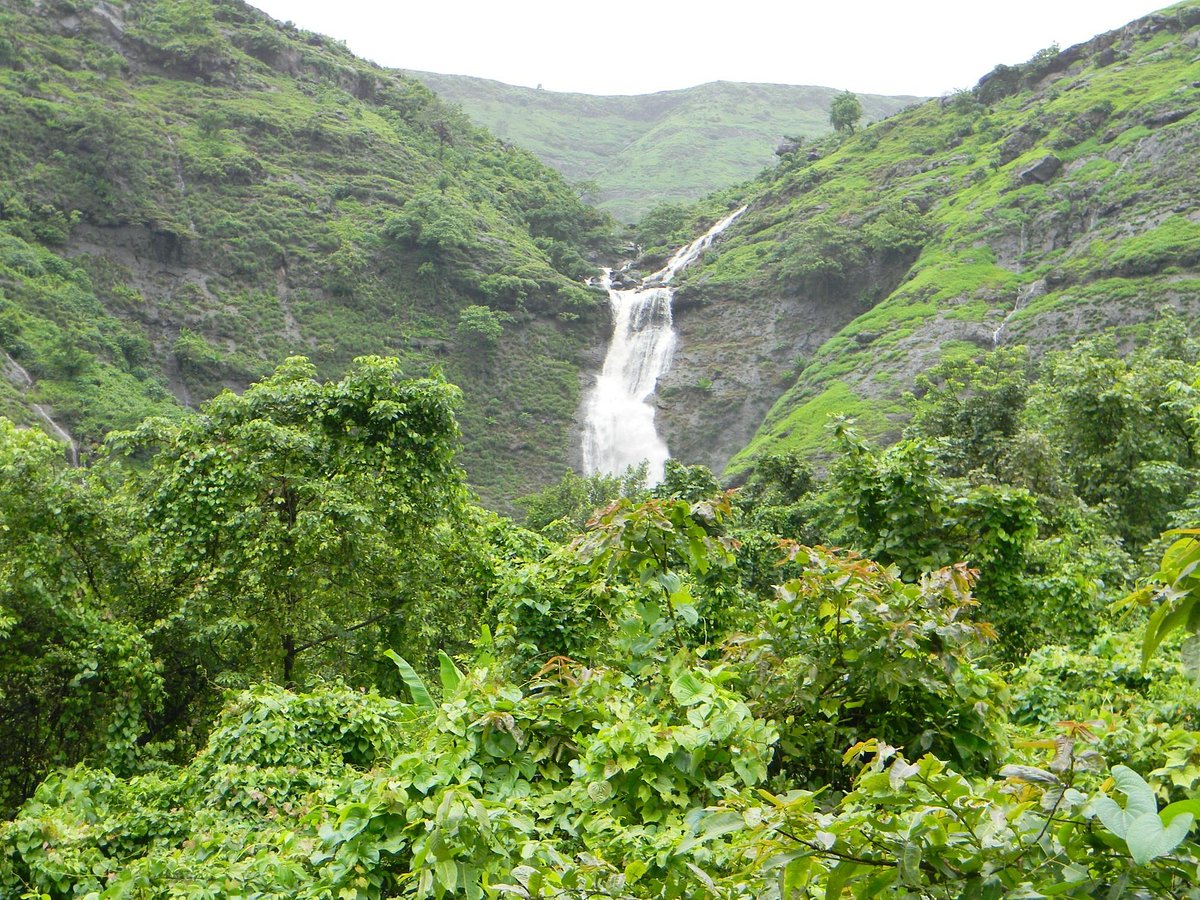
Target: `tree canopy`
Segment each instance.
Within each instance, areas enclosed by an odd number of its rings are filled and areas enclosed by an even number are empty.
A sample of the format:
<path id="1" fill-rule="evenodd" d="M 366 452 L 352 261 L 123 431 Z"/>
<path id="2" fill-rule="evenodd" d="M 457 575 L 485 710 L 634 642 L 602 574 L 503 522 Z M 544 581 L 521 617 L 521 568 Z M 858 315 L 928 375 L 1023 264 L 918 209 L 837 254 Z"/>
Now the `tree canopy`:
<path id="1" fill-rule="evenodd" d="M 837 456 L 824 474 L 794 454 L 770 458 L 742 492 L 726 491 L 708 470 L 671 461 L 661 484 L 570 476 L 527 503 L 534 532 L 473 506 L 456 463 L 455 389 L 438 376 L 404 379 L 397 359 L 360 358 L 340 381 L 319 381 L 309 361 L 295 357 L 240 396 L 227 392 L 181 420 L 154 419 L 110 439 L 111 452 L 86 469 L 68 467 L 51 439 L 0 419 L 0 534 L 0 628 L 0 715 L 11 738 L 0 745 L 0 892 L 39 897 L 333 897 L 720 898 L 1191 895 L 1200 867 L 1193 827 L 1200 805 L 1196 664 L 1196 527 L 1181 528 L 1143 587 L 1112 606 L 1134 584 L 1136 527 L 1192 515 L 1193 499 L 1179 494 L 1142 518 L 1120 502 L 1088 502 L 1094 462 L 1113 454 L 1074 381 L 1036 379 L 1038 368 L 1016 350 L 940 367 L 925 380 L 908 436 L 889 447 L 873 447 L 845 420 L 835 424 Z M 1200 423 L 1200 378 L 1166 318 L 1143 350 L 1117 358 L 1100 342 L 1046 360 L 1040 372 L 1125 373 L 1108 431 L 1148 430 L 1147 459 L 1178 449 L 1175 465 L 1190 474 L 1185 447 Z M 1014 484 L 1001 476 L 1033 435 L 1056 449 L 1044 457 L 1057 477 Z M 1118 499 L 1140 462 L 1104 482 Z"/>
<path id="2" fill-rule="evenodd" d="M 837 132 L 853 133 L 858 122 L 862 115 L 861 103 L 855 94 L 847 90 L 832 99 L 830 107 L 829 121 Z"/>

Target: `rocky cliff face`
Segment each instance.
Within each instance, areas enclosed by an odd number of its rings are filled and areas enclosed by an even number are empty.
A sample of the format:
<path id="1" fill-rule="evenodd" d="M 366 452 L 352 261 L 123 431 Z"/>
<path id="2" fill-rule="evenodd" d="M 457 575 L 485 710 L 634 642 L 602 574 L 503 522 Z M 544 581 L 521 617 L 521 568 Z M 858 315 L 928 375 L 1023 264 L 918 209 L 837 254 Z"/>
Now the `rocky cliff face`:
<path id="1" fill-rule="evenodd" d="M 829 413 L 854 414 L 867 432 L 893 435 L 902 422 L 899 401 L 916 373 L 944 358 L 985 351 L 1000 343 L 1025 342 L 1041 353 L 1101 329 L 1116 328 L 1129 339 L 1165 304 L 1200 322 L 1200 94 L 1200 5 L 1190 1 L 1064 51 L 1042 53 L 1022 66 L 998 67 L 973 90 L 927 103 L 867 128 L 849 139 L 784 156 L 779 166 L 725 197 L 728 204 L 748 202 L 751 206 L 704 262 L 684 276 L 676 322 L 683 338 L 673 369 L 660 395 L 660 413 L 671 448 L 687 461 L 702 461 L 737 477 L 761 453 L 792 447 L 819 452 Z"/>

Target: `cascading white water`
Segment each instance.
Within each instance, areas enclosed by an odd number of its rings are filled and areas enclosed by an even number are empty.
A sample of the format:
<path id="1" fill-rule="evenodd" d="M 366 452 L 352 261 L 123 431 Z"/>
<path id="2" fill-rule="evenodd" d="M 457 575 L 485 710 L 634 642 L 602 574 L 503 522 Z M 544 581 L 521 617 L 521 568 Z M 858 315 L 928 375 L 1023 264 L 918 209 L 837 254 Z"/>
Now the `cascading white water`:
<path id="1" fill-rule="evenodd" d="M 78 466 L 79 462 L 78 447 L 72 436 L 56 421 L 52 418 L 47 410 L 41 404 L 33 403 L 29 406 L 46 424 L 52 434 L 67 444 L 66 456 L 73 466 Z M 6 352 L 0 351 L 0 374 L 16 387 L 23 392 L 30 390 L 35 385 L 29 373 Z"/>
<path id="2" fill-rule="evenodd" d="M 668 370 L 675 341 L 671 307 L 673 292 L 669 285 L 674 276 L 697 259 L 715 238 L 745 211 L 744 206 L 714 225 L 708 232 L 676 253 L 662 269 L 650 275 L 635 289 L 614 290 L 611 270 L 605 269 L 602 283 L 608 292 L 614 320 L 613 335 L 601 373 L 587 403 L 583 441 L 583 466 L 586 474 L 619 474 L 629 467 L 648 461 L 648 480 L 653 484 L 661 480 L 669 451 L 655 428 L 653 407 L 649 401 L 661 376 Z"/>
<path id="3" fill-rule="evenodd" d="M 1016 315 L 1025 309 L 1031 299 L 1042 296 L 1046 291 L 1046 282 L 1043 278 L 1019 289 L 1013 308 L 1006 314 L 1000 324 L 992 333 L 992 343 L 993 349 L 998 348 L 1005 339 L 1009 323 Z"/>

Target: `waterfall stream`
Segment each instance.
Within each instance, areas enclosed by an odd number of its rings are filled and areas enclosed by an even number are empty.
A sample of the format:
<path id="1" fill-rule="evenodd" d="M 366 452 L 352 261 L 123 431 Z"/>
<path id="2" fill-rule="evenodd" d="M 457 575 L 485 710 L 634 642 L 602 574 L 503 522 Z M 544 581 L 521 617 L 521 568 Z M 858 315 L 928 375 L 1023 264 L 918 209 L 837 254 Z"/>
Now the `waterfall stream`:
<path id="1" fill-rule="evenodd" d="M 661 480 L 669 451 L 655 426 L 652 399 L 659 378 L 668 370 L 675 342 L 671 305 L 674 290 L 669 286 L 674 276 L 696 260 L 721 232 L 746 210 L 744 206 L 715 224 L 709 231 L 676 253 L 663 268 L 645 278 L 637 288 L 622 290 L 613 288 L 612 269 L 605 269 L 602 284 L 608 292 L 614 320 L 613 334 L 600 375 L 586 405 L 582 453 L 585 474 L 617 474 L 646 460 L 649 464 L 648 479 L 653 484 Z"/>
<path id="2" fill-rule="evenodd" d="M 71 435 L 57 422 L 41 404 L 31 403 L 30 408 L 46 425 L 51 434 L 67 444 L 66 454 L 71 465 L 78 466 L 79 462 L 78 446 Z M 18 389 L 24 393 L 33 387 L 33 380 L 29 373 L 6 352 L 0 351 L 0 373 Z"/>
<path id="3" fill-rule="evenodd" d="M 1043 278 L 1019 289 L 1013 307 L 1004 317 L 1000 324 L 992 333 L 992 349 L 998 348 L 1005 339 L 1008 326 L 1013 317 L 1025 309 L 1031 299 L 1042 296 L 1046 291 L 1046 282 Z"/>

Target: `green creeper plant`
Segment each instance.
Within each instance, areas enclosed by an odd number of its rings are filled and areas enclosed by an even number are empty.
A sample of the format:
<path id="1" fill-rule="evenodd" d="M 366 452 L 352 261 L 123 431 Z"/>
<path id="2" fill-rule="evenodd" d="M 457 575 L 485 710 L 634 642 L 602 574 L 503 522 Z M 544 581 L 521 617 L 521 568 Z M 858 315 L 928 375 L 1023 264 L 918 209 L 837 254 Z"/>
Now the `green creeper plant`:
<path id="1" fill-rule="evenodd" d="M 162 703 L 162 680 L 144 636 L 119 610 L 120 599 L 137 585 L 119 551 L 124 539 L 120 511 L 103 481 L 92 472 L 66 467 L 61 445 L 36 429 L 19 428 L 0 417 L 0 734 L 0 816 L 7 813 L 29 794 L 50 767 L 91 759 L 125 773 L 140 758 L 139 740 Z"/>

